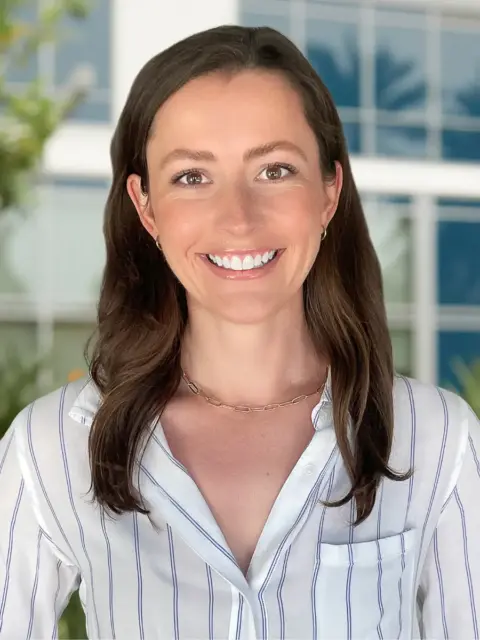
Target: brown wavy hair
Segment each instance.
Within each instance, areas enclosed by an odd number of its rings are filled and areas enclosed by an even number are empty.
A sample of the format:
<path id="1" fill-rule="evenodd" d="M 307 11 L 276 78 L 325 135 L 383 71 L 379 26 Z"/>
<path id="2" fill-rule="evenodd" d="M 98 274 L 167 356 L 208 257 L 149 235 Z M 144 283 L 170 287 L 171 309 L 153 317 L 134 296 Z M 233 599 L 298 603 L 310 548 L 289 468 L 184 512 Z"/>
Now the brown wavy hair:
<path id="1" fill-rule="evenodd" d="M 353 486 L 345 497 L 329 506 L 339 506 L 355 499 L 358 525 L 371 513 L 381 477 L 404 481 L 410 474 L 400 475 L 388 467 L 393 435 L 393 360 L 384 304 L 381 273 L 353 178 L 340 119 L 329 92 L 309 62 L 289 39 L 273 29 L 223 26 L 190 36 L 151 59 L 136 76 L 110 145 L 113 179 L 106 206 L 104 222 L 106 261 L 98 309 L 98 331 L 90 367 L 91 375 L 103 396 L 90 433 L 89 448 L 94 500 L 115 513 L 130 511 L 148 512 L 135 484 L 135 470 L 154 423 L 176 391 L 181 379 L 180 348 L 188 316 L 185 291 L 141 224 L 126 189 L 127 176 L 138 173 L 148 194 L 146 150 L 154 117 L 168 98 L 193 78 L 217 72 L 233 73 L 248 69 L 261 69 L 283 74 L 302 97 L 306 117 L 318 140 L 323 176 L 327 179 L 335 175 L 335 161 L 343 167 L 344 181 L 337 212 L 329 226 L 328 235 L 304 284 L 304 304 L 307 324 L 318 353 L 325 354 L 331 363 L 334 420 L 338 445 Z M 349 415 L 354 429 L 353 447 L 349 442 Z"/>

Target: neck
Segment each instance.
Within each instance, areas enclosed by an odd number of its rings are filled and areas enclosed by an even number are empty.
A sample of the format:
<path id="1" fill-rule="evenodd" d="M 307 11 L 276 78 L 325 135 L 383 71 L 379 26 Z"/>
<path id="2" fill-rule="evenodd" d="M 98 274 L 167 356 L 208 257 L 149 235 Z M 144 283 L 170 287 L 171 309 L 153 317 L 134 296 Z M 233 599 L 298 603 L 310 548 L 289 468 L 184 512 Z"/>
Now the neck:
<path id="1" fill-rule="evenodd" d="M 302 307 L 298 310 L 286 309 L 261 324 L 248 324 L 236 325 L 212 315 L 204 309 L 197 309 L 189 315 L 189 321 L 184 338 L 182 353 L 182 365 L 188 377 L 206 393 L 227 404 L 257 406 L 286 401 L 299 395 L 312 393 L 322 384 L 326 376 L 327 364 L 315 351 L 306 325 Z"/>

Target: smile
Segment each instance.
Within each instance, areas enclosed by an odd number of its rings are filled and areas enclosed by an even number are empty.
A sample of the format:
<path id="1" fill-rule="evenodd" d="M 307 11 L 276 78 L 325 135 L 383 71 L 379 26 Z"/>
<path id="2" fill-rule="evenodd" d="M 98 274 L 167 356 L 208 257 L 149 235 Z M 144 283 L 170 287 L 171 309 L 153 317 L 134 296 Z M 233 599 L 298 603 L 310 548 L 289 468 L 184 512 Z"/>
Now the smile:
<path id="1" fill-rule="evenodd" d="M 241 271 L 248 271 L 262 268 L 275 259 L 278 253 L 278 250 L 271 250 L 263 253 L 254 253 L 243 255 L 239 255 L 231 254 L 227 256 L 223 256 L 214 254 L 207 254 L 207 257 L 210 262 L 215 265 L 226 270 Z"/>

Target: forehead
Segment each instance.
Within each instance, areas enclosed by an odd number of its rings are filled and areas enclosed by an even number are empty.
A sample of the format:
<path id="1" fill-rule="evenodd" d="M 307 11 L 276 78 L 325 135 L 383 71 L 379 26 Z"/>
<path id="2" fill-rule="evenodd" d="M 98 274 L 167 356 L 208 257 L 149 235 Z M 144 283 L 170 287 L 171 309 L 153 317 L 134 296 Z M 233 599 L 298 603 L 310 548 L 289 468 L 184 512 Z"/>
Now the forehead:
<path id="1" fill-rule="evenodd" d="M 151 140 L 168 146 L 172 144 L 193 145 L 197 143 L 208 147 L 208 140 L 228 140 L 244 137 L 245 146 L 258 143 L 259 139 L 294 137 L 297 142 L 312 143 L 313 134 L 306 120 L 301 97 L 291 84 L 282 74 L 265 71 L 249 70 L 233 74 L 216 73 L 191 80 L 165 102 L 157 113 L 153 124 Z"/>

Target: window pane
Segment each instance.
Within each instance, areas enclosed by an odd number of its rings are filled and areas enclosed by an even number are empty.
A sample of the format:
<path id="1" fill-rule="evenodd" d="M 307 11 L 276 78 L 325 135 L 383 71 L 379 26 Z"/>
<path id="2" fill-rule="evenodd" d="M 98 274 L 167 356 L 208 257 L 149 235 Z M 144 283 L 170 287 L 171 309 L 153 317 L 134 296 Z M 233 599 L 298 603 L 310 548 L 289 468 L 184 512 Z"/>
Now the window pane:
<path id="1" fill-rule="evenodd" d="M 382 268 L 386 301 L 393 303 L 406 303 L 411 301 L 411 225 L 409 215 L 409 205 L 384 197 L 368 197 L 363 198 L 364 209 L 372 240 L 378 255 Z"/>
<path id="2" fill-rule="evenodd" d="M 438 226 L 438 288 L 440 304 L 461 305 L 480 305 L 480 218 L 478 222 L 439 221 Z"/>
<path id="3" fill-rule="evenodd" d="M 439 361 L 439 367 L 438 382 L 440 386 L 450 386 L 459 387 L 459 381 L 457 377 L 458 366 L 460 361 L 469 366 L 480 358 L 480 332 L 464 332 L 440 331 L 438 337 Z"/>
<path id="4" fill-rule="evenodd" d="M 464 28 L 455 30 L 446 26 L 441 33 L 441 74 L 443 106 L 444 114 L 449 115 L 480 116 L 480 79 L 478 72 L 480 65 L 480 22 L 476 23 L 476 28 L 472 28 L 475 22 L 469 21 Z"/>
<path id="5" fill-rule="evenodd" d="M 36 324 L 24 322 L 0 322 L 0 361 L 4 358 L 15 353 L 22 360 L 30 362 L 36 358 L 37 354 L 37 329 Z"/>
<path id="6" fill-rule="evenodd" d="M 409 376 L 413 376 L 412 365 L 412 348 L 411 344 L 412 338 L 411 332 L 406 330 L 391 330 L 390 332 L 394 356 L 394 364 L 396 372 L 401 375 Z"/>
<path id="7" fill-rule="evenodd" d="M 402 28 L 378 26 L 376 30 L 375 81 L 375 102 L 377 109 L 392 111 L 424 111 L 426 103 L 426 31 L 422 29 Z"/>
<path id="8" fill-rule="evenodd" d="M 22 215 L 17 212 L 0 216 L 0 300 L 3 295 L 19 294 L 29 298 L 34 297 L 38 286 L 40 274 L 38 262 L 39 247 L 36 221 L 32 211 L 27 211 Z M 32 195 L 31 209 L 34 208 L 35 201 Z"/>
<path id="9" fill-rule="evenodd" d="M 442 135 L 443 157 L 454 160 L 476 161 L 480 161 L 480 131 L 465 131 L 453 130 L 443 130 Z M 480 118 L 479 120 L 479 129 L 480 127 Z"/>
<path id="10" fill-rule="evenodd" d="M 32 81 L 37 77 L 38 71 L 38 57 L 35 55 L 29 56 L 28 59 L 21 64 L 13 64 L 13 58 L 17 59 L 18 48 L 9 51 L 9 55 L 6 60 L 7 70 L 5 78 L 7 82 L 20 82 L 24 83 Z M 36 3 L 29 2 L 22 5 L 22 3 L 15 3 L 18 5 L 13 12 L 17 25 L 21 31 L 27 34 L 30 27 L 35 24 L 37 17 L 37 8 Z M 23 40 L 20 40 L 19 43 L 21 47 Z"/>
<path id="11" fill-rule="evenodd" d="M 91 4 L 92 8 L 85 20 L 66 19 L 63 25 L 62 38 L 56 48 L 56 69 L 55 80 L 58 85 L 68 83 L 77 66 L 91 65 L 95 73 L 96 79 L 96 87 L 102 89 L 110 89 L 110 70 L 111 62 L 110 58 L 111 40 L 110 17 L 111 13 L 110 6 L 110 0 L 97 0 Z"/>
<path id="12" fill-rule="evenodd" d="M 63 323 L 61 324 L 56 324 L 54 331 L 54 341 L 51 361 L 55 386 L 60 386 L 66 383 L 70 379 L 87 375 L 88 370 L 83 354 L 87 342 L 94 330 L 94 325 L 86 324 Z"/>
<path id="13" fill-rule="evenodd" d="M 425 157 L 426 153 L 426 144 L 427 136 L 425 127 L 379 126 L 376 129 L 376 148 L 377 154 L 382 155 L 402 157 Z"/>
<path id="14" fill-rule="evenodd" d="M 63 305 L 78 303 L 94 303 L 97 299 L 105 258 L 105 251 L 102 229 L 104 208 L 107 195 L 107 184 L 94 184 L 56 184 L 45 188 L 46 192 L 45 203 L 53 218 L 52 228 L 54 237 L 50 261 L 53 302 Z"/>
<path id="15" fill-rule="evenodd" d="M 94 93 L 89 96 L 73 111 L 69 115 L 69 120 L 103 122 L 109 122 L 111 119 L 111 106 L 109 97 L 103 99 L 101 98 L 97 99 Z"/>
<path id="16" fill-rule="evenodd" d="M 361 134 L 360 127 L 359 123 L 345 122 L 344 121 L 343 126 L 344 134 L 346 138 L 349 153 L 355 154 L 360 153 L 361 145 Z"/>
<path id="17" fill-rule="evenodd" d="M 310 20 L 307 26 L 307 57 L 330 91 L 337 106 L 342 107 L 360 107 L 360 80 L 361 70 L 358 31 L 358 22 L 335 22 L 324 20 Z M 353 20 L 357 12 L 353 12 Z"/>
<path id="18" fill-rule="evenodd" d="M 264 12 L 263 14 L 259 8 L 259 12 L 255 11 L 246 11 L 242 13 L 241 20 L 241 24 L 248 27 L 254 27 L 267 26 L 275 29 L 288 36 L 289 32 L 289 19 L 288 12 L 276 14 Z"/>

